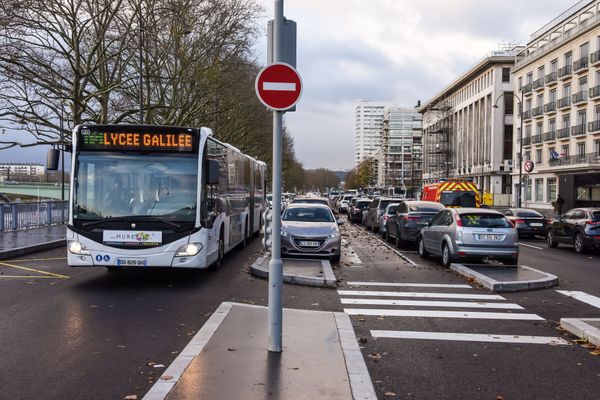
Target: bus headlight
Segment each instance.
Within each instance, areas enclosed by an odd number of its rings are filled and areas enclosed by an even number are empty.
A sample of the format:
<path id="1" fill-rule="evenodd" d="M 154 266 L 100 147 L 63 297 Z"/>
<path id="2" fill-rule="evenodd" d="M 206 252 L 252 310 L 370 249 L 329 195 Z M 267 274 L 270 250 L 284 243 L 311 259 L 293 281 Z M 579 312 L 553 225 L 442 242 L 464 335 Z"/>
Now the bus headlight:
<path id="1" fill-rule="evenodd" d="M 203 248 L 202 244 L 200 243 L 191 243 L 180 246 L 175 253 L 176 258 L 177 257 L 183 257 L 194 256 L 198 254 Z"/>
<path id="2" fill-rule="evenodd" d="M 81 255 L 90 255 L 90 253 L 86 246 L 75 240 L 70 240 L 68 243 L 68 249 L 71 253 Z"/>

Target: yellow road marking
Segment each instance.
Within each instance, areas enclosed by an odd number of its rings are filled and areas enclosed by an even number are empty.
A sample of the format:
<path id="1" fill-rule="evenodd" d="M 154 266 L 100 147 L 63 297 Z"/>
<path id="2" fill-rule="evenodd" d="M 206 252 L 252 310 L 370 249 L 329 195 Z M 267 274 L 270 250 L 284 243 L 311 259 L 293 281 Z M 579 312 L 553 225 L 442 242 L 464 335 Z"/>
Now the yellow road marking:
<path id="1" fill-rule="evenodd" d="M 23 259 L 11 260 L 11 262 L 20 262 L 39 261 L 46 261 L 61 260 L 65 260 L 68 258 L 66 257 L 57 257 L 53 258 L 41 258 Z"/>
<path id="2" fill-rule="evenodd" d="M 26 267 L 0 262 L 0 266 L 5 266 L 15 268 L 32 272 L 34 272 L 56 278 L 64 279 L 68 279 L 69 277 L 64 275 L 58 274 Z"/>
<path id="3" fill-rule="evenodd" d="M 0 275 L 0 279 L 5 278 L 16 278 L 35 279 L 58 279 L 58 278 L 54 276 L 36 275 L 29 276 L 23 275 L 20 276 L 16 275 Z M 64 277 L 67 278 L 69 277 Z"/>

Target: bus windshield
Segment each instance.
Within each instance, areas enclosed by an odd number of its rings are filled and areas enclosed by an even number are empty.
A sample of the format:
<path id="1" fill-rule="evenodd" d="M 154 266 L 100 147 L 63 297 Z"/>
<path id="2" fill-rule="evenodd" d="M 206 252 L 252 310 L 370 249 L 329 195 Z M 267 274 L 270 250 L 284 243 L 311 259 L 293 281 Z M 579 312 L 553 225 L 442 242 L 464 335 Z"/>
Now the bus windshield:
<path id="1" fill-rule="evenodd" d="M 109 218 L 151 216 L 173 221 L 195 222 L 197 197 L 197 176 L 198 162 L 197 157 L 179 154 L 142 154 L 94 152 L 80 152 L 77 156 L 74 179 L 75 185 L 73 208 L 73 219 L 80 221 L 96 221 Z"/>

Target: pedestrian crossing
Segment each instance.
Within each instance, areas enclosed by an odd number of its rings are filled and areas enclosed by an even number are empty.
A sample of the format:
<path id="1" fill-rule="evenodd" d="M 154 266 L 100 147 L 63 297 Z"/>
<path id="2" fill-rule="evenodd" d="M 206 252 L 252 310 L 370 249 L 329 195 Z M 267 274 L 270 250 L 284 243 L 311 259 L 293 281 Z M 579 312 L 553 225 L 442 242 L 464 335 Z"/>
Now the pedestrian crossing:
<path id="1" fill-rule="evenodd" d="M 544 318 L 536 314 L 526 312 L 522 306 L 508 301 L 505 297 L 494 294 L 484 294 L 469 285 L 458 284 L 378 282 L 347 282 L 350 288 L 337 290 L 345 312 L 352 316 L 377 316 L 377 319 L 360 320 L 371 325 L 369 331 L 373 338 L 408 340 L 427 340 L 473 342 L 533 344 L 558 345 L 569 345 L 570 343 L 559 337 L 549 336 L 532 336 L 528 334 L 509 334 L 449 332 L 437 332 L 379 329 L 384 319 L 389 329 L 389 318 L 398 318 L 398 323 L 393 326 L 406 326 L 406 318 L 419 318 L 447 320 L 470 320 L 474 321 L 481 320 L 518 321 L 544 321 Z M 391 290 L 378 290 L 383 288 Z"/>

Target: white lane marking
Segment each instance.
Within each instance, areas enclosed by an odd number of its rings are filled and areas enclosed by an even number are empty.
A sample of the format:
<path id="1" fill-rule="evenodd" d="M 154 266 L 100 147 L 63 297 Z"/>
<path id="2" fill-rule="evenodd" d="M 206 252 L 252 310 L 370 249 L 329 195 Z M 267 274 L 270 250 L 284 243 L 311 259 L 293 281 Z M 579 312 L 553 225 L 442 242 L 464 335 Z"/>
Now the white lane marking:
<path id="1" fill-rule="evenodd" d="M 518 243 L 521 245 L 527 247 L 533 248 L 535 249 L 542 250 L 545 248 L 540 247 L 527 244 L 520 242 Z"/>
<path id="2" fill-rule="evenodd" d="M 347 282 L 348 285 L 355 286 L 376 286 L 399 287 L 412 287 L 435 288 L 463 288 L 472 289 L 471 285 L 461 284 L 438 284 L 416 283 L 409 283 L 375 282 Z"/>
<path id="3" fill-rule="evenodd" d="M 444 298 L 465 299 L 488 300 L 506 300 L 505 298 L 499 295 L 462 294 L 454 293 L 438 293 L 416 292 L 404 292 L 382 291 L 370 291 L 348 290 L 338 290 L 338 295 L 349 296 L 365 296 L 388 297 L 411 297 L 434 298 Z"/>
<path id="4" fill-rule="evenodd" d="M 572 344 L 558 337 L 530 336 L 514 335 L 478 334 L 455 333 L 447 332 L 433 332 L 403 331 L 370 330 L 372 337 L 379 338 L 417 339 L 426 340 L 470 341 L 479 342 L 506 343 L 538 344 L 555 345 L 570 345 Z"/>
<path id="5" fill-rule="evenodd" d="M 571 291 L 557 290 L 557 292 L 564 295 L 575 299 L 591 305 L 595 307 L 600 308 L 600 298 L 586 293 L 582 291 Z"/>
<path id="6" fill-rule="evenodd" d="M 367 305 L 379 305 L 402 306 L 429 307 L 444 307 L 467 308 L 483 308 L 506 309 L 524 309 L 520 305 L 513 303 L 499 303 L 477 302 L 464 302 L 442 301 L 431 301 L 409 300 L 398 300 L 376 299 L 353 299 L 344 298 L 340 299 L 342 304 Z"/>
<path id="7" fill-rule="evenodd" d="M 263 90 L 280 91 L 296 91 L 296 85 L 295 83 L 283 82 L 263 82 Z"/>
<path id="8" fill-rule="evenodd" d="M 481 312 L 448 311 L 430 310 L 401 310 L 379 309 L 358 309 L 350 308 L 343 311 L 349 315 L 372 316 L 409 317 L 444 318 L 467 319 L 486 319 L 509 320 L 534 320 L 541 321 L 545 319 L 536 314 L 518 313 L 503 313 Z"/>

